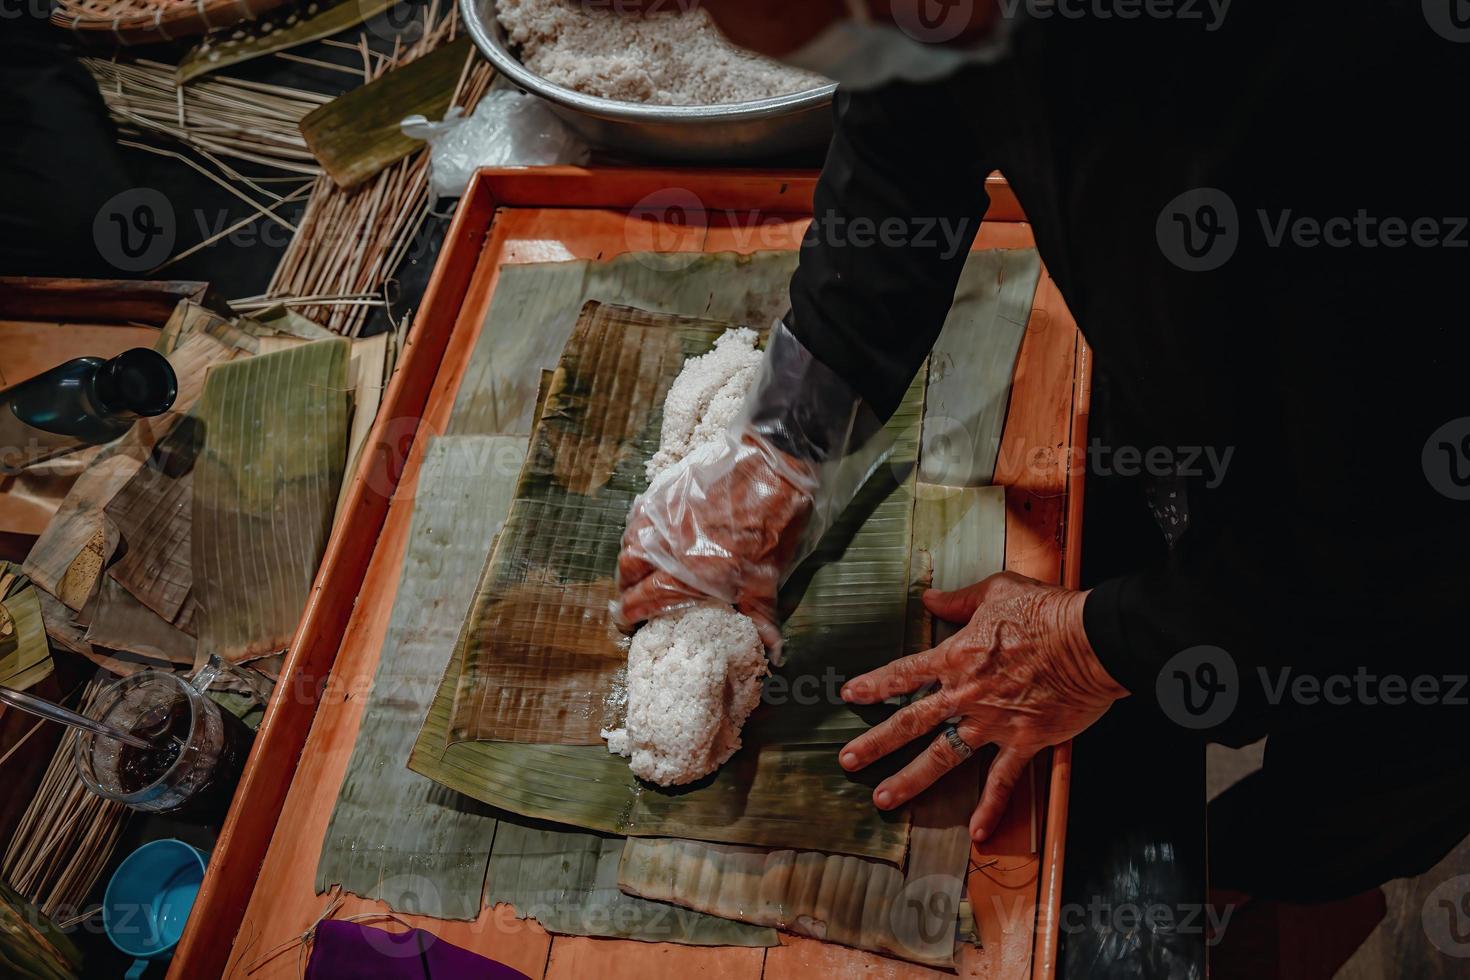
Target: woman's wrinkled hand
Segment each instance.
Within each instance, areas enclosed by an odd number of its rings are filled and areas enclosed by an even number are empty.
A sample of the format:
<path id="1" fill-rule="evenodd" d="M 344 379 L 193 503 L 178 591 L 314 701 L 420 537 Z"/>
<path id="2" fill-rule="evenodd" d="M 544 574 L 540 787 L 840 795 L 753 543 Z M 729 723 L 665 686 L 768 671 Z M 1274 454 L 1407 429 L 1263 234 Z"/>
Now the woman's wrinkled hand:
<path id="1" fill-rule="evenodd" d="M 846 702 L 872 704 L 937 683 L 939 689 L 902 709 L 841 749 L 840 764 L 849 771 L 861 769 L 915 740 L 929 735 L 933 740 L 918 757 L 875 789 L 874 802 L 881 809 L 892 809 L 912 799 L 964 759 L 938 727 L 953 718 L 959 736 L 972 750 L 993 742 L 998 748 L 979 804 L 970 821 L 971 838 L 981 842 L 993 832 L 1026 765 L 1040 750 L 1069 740 L 1096 722 L 1126 691 L 1106 673 L 1087 641 L 1081 617 L 1086 593 L 1054 587 L 1011 573 L 1001 573 L 967 588 L 946 593 L 931 589 L 923 596 L 926 607 L 940 619 L 968 625 L 930 651 L 906 657 L 847 682 L 841 693 Z"/>

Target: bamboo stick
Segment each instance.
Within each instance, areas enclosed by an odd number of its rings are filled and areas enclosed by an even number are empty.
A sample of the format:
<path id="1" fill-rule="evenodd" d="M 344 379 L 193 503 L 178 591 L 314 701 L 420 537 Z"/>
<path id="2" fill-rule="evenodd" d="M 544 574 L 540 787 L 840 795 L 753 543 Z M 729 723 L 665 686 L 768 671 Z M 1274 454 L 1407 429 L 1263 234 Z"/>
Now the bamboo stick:
<path id="1" fill-rule="evenodd" d="M 61 911 L 71 915 L 97 882 L 120 837 L 127 808 L 89 792 L 82 783 L 74 762 L 75 733 L 70 731 L 62 738 L 34 798 L 23 815 L 0 864 L 0 878 L 51 918 Z M 91 681 L 83 691 L 81 701 L 83 712 L 92 705 L 106 683 L 99 679 Z"/>

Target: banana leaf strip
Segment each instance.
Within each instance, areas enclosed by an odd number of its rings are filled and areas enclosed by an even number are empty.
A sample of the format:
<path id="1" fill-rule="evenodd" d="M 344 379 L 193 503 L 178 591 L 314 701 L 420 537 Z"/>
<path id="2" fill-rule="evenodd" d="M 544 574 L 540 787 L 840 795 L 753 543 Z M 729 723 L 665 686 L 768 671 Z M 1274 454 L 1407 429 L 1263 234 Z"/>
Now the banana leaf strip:
<path id="1" fill-rule="evenodd" d="M 53 671 L 53 662 L 46 634 L 38 590 L 23 579 L 12 575 L 13 566 L 8 563 L 0 563 L 10 584 L 0 598 L 0 685 L 23 691 L 50 676 Z"/>
<path id="2" fill-rule="evenodd" d="M 463 36 L 317 108 L 302 119 L 299 128 L 312 153 L 339 187 L 352 190 L 389 166 L 424 146 L 423 141 L 404 135 L 400 124 L 406 116 L 421 115 L 434 120 L 440 120 L 449 108 L 465 66 L 473 50 L 468 34 Z"/>
<path id="3" fill-rule="evenodd" d="M 252 314 L 248 319 L 273 333 L 292 336 L 305 340 L 316 340 L 333 339 L 338 335 L 284 305 L 277 305 Z"/>
<path id="4" fill-rule="evenodd" d="M 107 571 L 110 577 L 129 591 L 137 600 L 169 624 L 179 622 L 192 588 L 191 542 L 193 469 L 201 431 L 194 417 L 186 417 L 155 446 L 147 461 L 105 506 L 106 516 L 118 530 L 123 553 Z"/>
<path id="5" fill-rule="evenodd" d="M 69 980 L 81 976 L 83 962 L 81 952 L 64 932 L 5 883 L 0 880 L 0 976 L 22 980 Z"/>
<path id="6" fill-rule="evenodd" d="M 686 945 L 768 947 L 780 944 L 775 930 L 726 917 L 717 917 L 623 893 L 618 886 L 618 870 L 624 854 L 625 838 L 567 831 L 514 818 L 500 821 L 491 855 L 487 887 L 487 904 L 508 903 L 514 906 L 517 918 L 533 918 L 551 933 L 679 943 Z"/>
<path id="7" fill-rule="evenodd" d="M 208 36 L 183 56 L 178 65 L 176 75 L 180 86 L 207 73 L 336 34 L 369 20 L 393 5 L 395 0 L 311 0 L 303 4 L 291 4 L 266 13 L 231 30 Z"/>
<path id="8" fill-rule="evenodd" d="M 89 621 L 83 639 L 87 644 L 140 655 L 157 660 L 165 660 L 178 665 L 192 666 L 196 664 L 196 639 L 160 617 L 111 577 L 104 577 L 89 609 Z"/>
<path id="9" fill-rule="evenodd" d="M 997 486 L 977 487 L 953 487 L 919 483 L 916 488 L 914 548 L 931 556 L 932 586 L 945 592 L 963 588 L 1005 569 L 1005 488 Z M 940 622 L 936 626 L 937 639 L 944 639 L 954 631 L 953 625 Z"/>
<path id="10" fill-rule="evenodd" d="M 902 870 L 884 862 L 828 853 L 719 845 L 690 840 L 630 839 L 624 853 L 619 882 L 630 893 L 781 929 L 946 969 L 954 967 L 955 924 L 970 852 L 967 823 L 980 794 L 978 759 L 955 770 L 911 804 L 912 824 L 909 854 Z M 951 589 L 970 584 L 1004 568 L 1004 488 L 965 489 L 920 485 L 915 506 L 914 551 L 921 567 L 932 567 L 934 587 Z"/>
<path id="11" fill-rule="evenodd" d="M 1040 273 L 1040 258 L 1034 249 L 994 250 L 972 253 L 962 271 L 950 313 L 929 360 L 931 373 L 925 408 L 924 443 L 919 479 L 923 482 L 955 486 L 983 486 L 992 481 L 1006 415 L 1011 379 L 1030 314 Z"/>
<path id="12" fill-rule="evenodd" d="M 200 649 L 234 662 L 270 655 L 286 648 L 298 624 L 328 536 L 345 463 L 349 417 L 348 370 L 351 342 L 340 339 L 306 343 L 295 348 L 220 365 L 211 371 L 198 411 L 202 445 L 195 465 L 191 545 L 194 586 L 200 606 L 196 619 Z"/>
<path id="13" fill-rule="evenodd" d="M 350 491 L 353 478 L 361 461 L 361 452 L 377 416 L 389 372 L 389 351 L 392 334 L 384 333 L 370 338 L 353 340 L 350 374 L 352 381 L 352 409 L 347 461 L 335 510 L 336 517 L 340 517 Z"/>
<path id="14" fill-rule="evenodd" d="M 904 871 L 886 862 L 812 850 L 772 849 L 673 839 L 629 839 L 623 853 L 618 885 L 631 894 L 681 905 L 826 941 L 892 955 L 930 966 L 953 969 L 958 912 L 970 846 L 966 823 L 979 797 L 979 769 L 974 759 L 954 770 L 913 803 L 910 854 Z"/>
<path id="15" fill-rule="evenodd" d="M 317 890 L 325 893 L 334 883 L 355 894 L 382 900 L 396 911 L 460 920 L 477 919 L 497 820 L 486 805 L 449 790 L 406 768 L 409 750 L 453 649 L 460 619 L 472 600 L 475 578 L 509 509 L 511 495 L 525 452 L 525 437 L 440 437 L 429 444 L 420 468 L 407 549 L 391 619 L 363 721 L 327 834 L 318 867 Z"/>
<path id="16" fill-rule="evenodd" d="M 750 254 L 722 253 L 679 255 L 677 265 L 670 266 L 667 254 L 631 253 L 604 262 L 576 261 L 501 266 L 490 307 L 465 372 L 448 430 L 452 433 L 531 434 L 539 371 L 555 369 L 583 305 L 589 300 L 634 307 L 650 312 L 700 317 L 766 328 L 788 308 L 788 283 L 796 264 L 796 254 L 786 250 Z"/>

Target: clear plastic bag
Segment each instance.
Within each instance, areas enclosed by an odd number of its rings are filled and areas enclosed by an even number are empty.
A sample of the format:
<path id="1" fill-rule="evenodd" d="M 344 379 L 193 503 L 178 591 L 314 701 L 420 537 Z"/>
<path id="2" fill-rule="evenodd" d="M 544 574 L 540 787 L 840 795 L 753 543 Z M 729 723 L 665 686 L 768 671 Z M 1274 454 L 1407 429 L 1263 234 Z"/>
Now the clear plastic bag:
<path id="1" fill-rule="evenodd" d="M 404 135 L 428 142 L 431 156 L 431 188 L 436 197 L 457 197 L 463 194 L 476 168 L 491 166 L 533 166 L 584 163 L 590 154 L 587 146 L 552 111 L 542 99 L 511 89 L 489 91 L 468 117 L 458 107 L 451 108 L 442 122 L 431 122 L 421 115 L 406 117 L 400 125 Z"/>

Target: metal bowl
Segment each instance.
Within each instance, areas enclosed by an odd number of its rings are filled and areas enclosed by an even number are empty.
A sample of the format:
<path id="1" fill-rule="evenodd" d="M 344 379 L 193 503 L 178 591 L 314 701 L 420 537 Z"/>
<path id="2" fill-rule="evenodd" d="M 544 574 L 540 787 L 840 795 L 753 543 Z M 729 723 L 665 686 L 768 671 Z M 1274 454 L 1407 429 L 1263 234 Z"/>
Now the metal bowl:
<path id="1" fill-rule="evenodd" d="M 495 0 L 458 0 L 462 19 L 474 42 L 500 73 L 523 89 L 547 100 L 555 112 L 592 146 L 622 156 L 658 160 L 727 162 L 788 156 L 824 147 L 832 133 L 830 105 L 835 86 L 830 84 L 779 97 L 720 105 L 696 106 L 668 106 L 626 102 L 587 95 L 549 82 L 525 67 L 511 51 L 495 12 Z"/>

